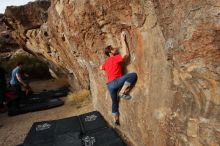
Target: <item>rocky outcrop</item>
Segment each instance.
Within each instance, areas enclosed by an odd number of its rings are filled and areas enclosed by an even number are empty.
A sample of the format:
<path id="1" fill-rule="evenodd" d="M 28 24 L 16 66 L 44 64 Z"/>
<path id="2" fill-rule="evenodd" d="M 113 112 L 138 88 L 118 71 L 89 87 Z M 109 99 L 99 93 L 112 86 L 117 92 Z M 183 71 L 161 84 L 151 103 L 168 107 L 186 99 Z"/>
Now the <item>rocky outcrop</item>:
<path id="1" fill-rule="evenodd" d="M 119 33 L 124 29 L 129 30 L 128 42 L 131 55 L 130 63 L 126 68 L 128 72 L 133 71 L 137 72 L 138 76 L 138 81 L 132 92 L 133 99 L 129 101 L 120 100 L 121 124 L 120 130 L 131 141 L 132 145 L 139 146 L 165 146 L 177 145 L 184 146 L 188 145 L 203 146 L 217 146 L 220 142 L 220 68 L 220 4 L 218 0 L 197 1 L 191 0 L 180 1 L 166 0 L 162 1 L 156 0 L 71 0 L 52 0 L 47 16 L 48 1 L 40 1 L 20 7 L 15 7 L 7 8 L 5 15 L 7 16 L 8 24 L 14 29 L 13 36 L 28 50 L 39 57 L 43 57 L 60 71 L 64 71 L 65 74 L 69 76 L 70 82 L 74 88 L 90 88 L 95 108 L 102 112 L 106 119 L 111 122 L 111 100 L 105 86 L 105 73 L 99 70 L 99 66 L 105 59 L 103 52 L 104 47 L 111 44 L 115 47 L 120 47 Z M 19 11 L 23 13 L 16 13 Z"/>
<path id="2" fill-rule="evenodd" d="M 155 2 L 156 9 L 162 31 L 166 40 L 165 46 L 173 56 L 172 79 L 175 86 L 175 91 L 173 103 L 172 114 L 176 116 L 170 120 L 174 128 L 169 132 L 170 138 L 174 139 L 173 144 L 190 145 L 219 145 L 220 143 L 219 131 L 220 121 L 219 117 L 220 85 L 219 78 L 220 80 L 220 49 L 219 45 L 220 41 L 220 27 L 219 23 L 220 13 L 220 2 L 216 0 L 208 1 L 194 1 L 189 0 L 182 2 L 167 1 Z"/>
<path id="3" fill-rule="evenodd" d="M 6 29 L 8 28 L 7 27 L 5 23 L 4 22 L 4 15 L 2 14 L 0 14 L 0 52 L 3 53 L 11 51 L 13 51 L 19 48 L 18 44 L 16 42 L 10 35 L 10 31 Z"/>
<path id="4" fill-rule="evenodd" d="M 50 5 L 50 1 L 44 0 L 42 1 L 40 0 L 35 2 L 31 2 L 26 5 L 20 6 L 8 6 L 5 12 L 5 17 L 4 21 L 11 31 L 12 36 L 19 44 L 24 50 L 33 55 L 44 61 L 48 64 L 50 68 L 50 72 L 55 76 L 59 75 L 61 76 L 65 73 L 65 68 L 57 64 L 50 59 L 51 57 L 43 55 L 43 51 L 45 48 L 45 46 L 48 47 L 48 39 L 42 40 L 38 40 L 37 36 L 39 33 L 42 27 L 46 26 L 46 24 L 48 16 L 48 11 L 47 11 Z M 48 36 L 47 32 L 43 32 L 43 36 Z M 33 43 L 30 47 L 30 45 L 32 41 L 36 43 L 35 46 Z"/>
<path id="5" fill-rule="evenodd" d="M 8 59 L 12 58 L 21 52 L 24 53 L 25 53 L 19 46 L 17 42 L 13 38 L 10 33 L 10 31 L 7 26 L 4 22 L 4 15 L 2 14 L 0 14 L 0 64 L 5 60 L 10 60 Z"/>

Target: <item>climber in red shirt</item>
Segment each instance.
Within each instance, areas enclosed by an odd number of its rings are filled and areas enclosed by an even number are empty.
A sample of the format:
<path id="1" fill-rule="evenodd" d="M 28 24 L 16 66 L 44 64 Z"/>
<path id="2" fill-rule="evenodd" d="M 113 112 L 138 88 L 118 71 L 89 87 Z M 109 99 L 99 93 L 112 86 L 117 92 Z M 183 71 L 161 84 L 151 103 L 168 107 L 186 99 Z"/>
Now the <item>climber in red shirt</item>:
<path id="1" fill-rule="evenodd" d="M 100 67 L 101 70 L 105 70 L 105 71 L 107 75 L 107 87 L 109 91 L 110 95 L 112 99 L 112 112 L 114 119 L 114 124 L 116 125 L 120 125 L 119 120 L 119 108 L 118 110 L 119 104 L 119 97 L 126 99 L 131 99 L 131 96 L 128 94 L 132 86 L 136 82 L 137 78 L 137 74 L 135 73 L 130 73 L 123 75 L 122 74 L 122 68 L 121 64 L 125 59 L 129 57 L 129 53 L 126 42 L 126 33 L 124 30 L 121 34 L 121 39 L 122 49 L 120 54 L 118 50 L 118 49 L 111 46 L 106 47 L 105 49 L 105 53 L 108 57 L 104 63 Z"/>

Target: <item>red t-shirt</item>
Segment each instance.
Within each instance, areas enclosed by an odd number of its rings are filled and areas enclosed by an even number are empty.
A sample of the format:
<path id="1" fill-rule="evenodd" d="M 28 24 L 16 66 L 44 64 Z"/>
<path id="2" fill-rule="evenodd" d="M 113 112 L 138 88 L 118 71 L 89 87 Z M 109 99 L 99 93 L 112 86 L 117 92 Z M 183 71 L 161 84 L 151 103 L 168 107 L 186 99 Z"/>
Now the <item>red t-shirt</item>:
<path id="1" fill-rule="evenodd" d="M 102 70 L 105 70 L 107 75 L 107 83 L 111 82 L 111 81 L 116 79 L 122 76 L 122 69 L 120 64 L 122 61 L 123 60 L 121 54 L 113 56 L 112 56 L 108 58 L 102 66 Z"/>

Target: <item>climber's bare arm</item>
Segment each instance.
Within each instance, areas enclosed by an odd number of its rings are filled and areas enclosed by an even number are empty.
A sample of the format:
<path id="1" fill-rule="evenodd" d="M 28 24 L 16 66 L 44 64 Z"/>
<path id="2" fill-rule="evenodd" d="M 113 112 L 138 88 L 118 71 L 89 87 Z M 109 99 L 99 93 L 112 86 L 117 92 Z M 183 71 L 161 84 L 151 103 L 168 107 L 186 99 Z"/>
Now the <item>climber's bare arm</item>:
<path id="1" fill-rule="evenodd" d="M 121 54 L 123 59 L 127 58 L 129 56 L 129 52 L 126 41 L 126 32 L 124 31 L 122 31 L 121 36 L 121 43 L 122 47 Z"/>
<path id="2" fill-rule="evenodd" d="M 22 86 L 27 87 L 27 85 L 21 77 L 22 76 L 18 73 L 17 72 L 16 77 L 17 79 Z"/>

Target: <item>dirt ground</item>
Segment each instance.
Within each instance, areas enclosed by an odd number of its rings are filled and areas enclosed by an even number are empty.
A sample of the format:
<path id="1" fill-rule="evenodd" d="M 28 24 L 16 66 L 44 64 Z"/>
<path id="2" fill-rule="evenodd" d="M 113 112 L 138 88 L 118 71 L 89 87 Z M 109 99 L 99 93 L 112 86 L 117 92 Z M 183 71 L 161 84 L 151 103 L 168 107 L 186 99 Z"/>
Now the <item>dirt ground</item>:
<path id="1" fill-rule="evenodd" d="M 88 98 L 80 103 L 80 105 L 71 104 L 71 101 L 70 101 L 65 97 L 60 98 L 65 101 L 65 105 L 59 107 L 41 111 L 24 114 L 11 117 L 10 117 L 6 114 L 8 113 L 0 114 L 0 146 L 15 146 L 23 142 L 24 139 L 29 130 L 34 122 L 49 120 L 61 119 L 62 118 L 69 117 L 82 114 L 88 112 L 93 111 L 92 101 L 91 103 Z M 61 87 L 67 84 L 66 80 L 64 79 L 60 79 L 62 80 L 58 80 L 36 81 L 32 83 L 31 84 L 32 89 L 37 92 L 47 89 L 47 90 L 54 89 Z"/>

